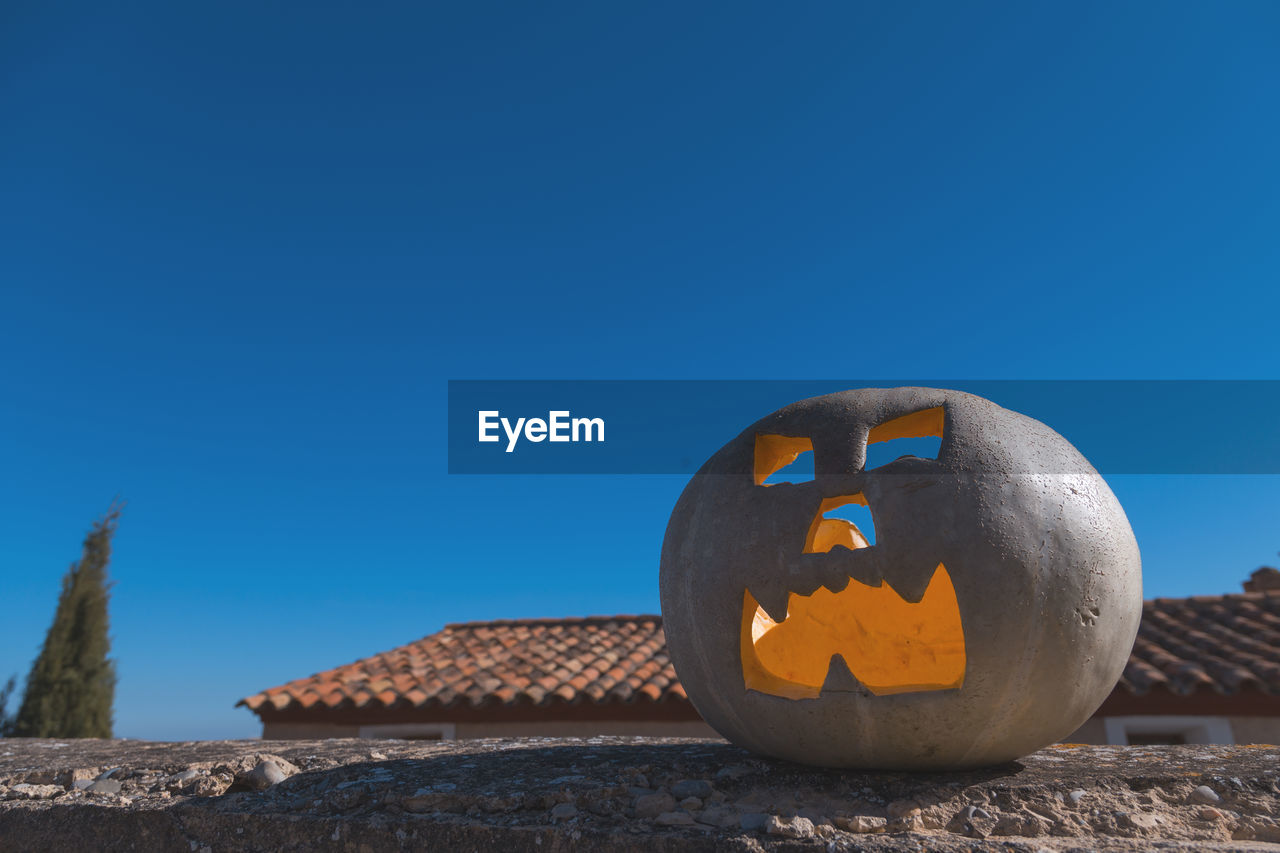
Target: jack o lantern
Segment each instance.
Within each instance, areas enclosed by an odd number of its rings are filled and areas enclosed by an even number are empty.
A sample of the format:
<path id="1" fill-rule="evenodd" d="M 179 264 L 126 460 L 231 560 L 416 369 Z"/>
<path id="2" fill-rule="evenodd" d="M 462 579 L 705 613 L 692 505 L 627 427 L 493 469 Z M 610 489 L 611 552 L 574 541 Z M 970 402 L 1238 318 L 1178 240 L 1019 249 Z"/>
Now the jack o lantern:
<path id="1" fill-rule="evenodd" d="M 1008 762 L 1075 731 L 1103 702 L 1124 668 L 1137 631 L 1142 606 L 1139 550 L 1124 512 L 1101 476 L 1066 440 L 1045 425 L 974 395 L 925 387 L 847 391 L 797 402 L 758 421 L 715 454 L 690 481 L 673 510 L 662 549 L 660 586 L 665 632 L 672 662 L 693 705 L 718 732 L 742 746 L 767 755 L 814 765 L 892 769 L 959 769 Z M 867 446 L 931 436 L 938 440 L 936 458 L 909 455 L 868 469 Z M 802 482 L 768 482 L 806 452 L 813 455 L 813 477 Z M 838 513 L 851 508 L 869 512 L 872 532 Z"/>

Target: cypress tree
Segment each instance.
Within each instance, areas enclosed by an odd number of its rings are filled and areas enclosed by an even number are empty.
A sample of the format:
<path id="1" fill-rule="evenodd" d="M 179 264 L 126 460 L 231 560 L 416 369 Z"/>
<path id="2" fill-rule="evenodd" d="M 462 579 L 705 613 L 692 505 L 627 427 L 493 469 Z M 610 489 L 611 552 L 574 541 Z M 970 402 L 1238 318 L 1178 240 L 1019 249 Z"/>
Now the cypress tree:
<path id="1" fill-rule="evenodd" d="M 116 679 L 114 662 L 109 660 L 107 567 L 120 507 L 114 503 L 105 516 L 95 523 L 84 541 L 80 562 L 71 566 L 64 578 L 57 608 L 42 648 L 31 669 L 22 703 L 10 729 L 13 736 L 66 738 L 87 737 L 109 738 L 112 734 L 112 707 Z"/>
<path id="2" fill-rule="evenodd" d="M 8 711 L 8 701 L 12 696 L 16 687 L 16 677 L 10 677 L 4 687 L 0 689 L 0 738 L 12 736 L 14 721 L 14 715 Z"/>

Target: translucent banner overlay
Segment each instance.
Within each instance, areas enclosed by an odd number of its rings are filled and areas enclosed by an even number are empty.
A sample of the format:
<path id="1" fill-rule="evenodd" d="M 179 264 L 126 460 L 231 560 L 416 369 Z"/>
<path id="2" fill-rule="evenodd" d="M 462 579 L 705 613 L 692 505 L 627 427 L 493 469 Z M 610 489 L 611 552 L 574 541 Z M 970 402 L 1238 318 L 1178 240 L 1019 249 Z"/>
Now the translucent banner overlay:
<path id="1" fill-rule="evenodd" d="M 456 474 L 693 474 L 722 446 L 760 418 L 795 401 L 838 391 L 871 387 L 921 386 L 956 390 L 978 395 L 1047 424 L 1071 442 L 1102 474 L 1280 474 L 1280 380 L 1127 381 L 1027 380 L 741 380 L 451 380 L 448 385 L 448 472 Z"/>

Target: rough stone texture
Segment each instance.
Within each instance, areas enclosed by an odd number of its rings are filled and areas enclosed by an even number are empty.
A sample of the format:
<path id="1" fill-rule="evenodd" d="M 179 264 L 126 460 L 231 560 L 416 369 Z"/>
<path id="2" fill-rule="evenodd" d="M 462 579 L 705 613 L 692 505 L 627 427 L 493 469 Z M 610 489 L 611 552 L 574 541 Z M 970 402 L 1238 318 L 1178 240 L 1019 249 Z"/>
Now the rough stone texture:
<path id="1" fill-rule="evenodd" d="M 368 851 L 399 850 L 608 851 L 869 851 L 930 849 L 945 851 L 1131 850 L 1166 849 L 1277 850 L 1280 839 L 1280 747 L 1049 748 L 1008 765 L 978 771 L 924 774 L 821 770 L 757 757 L 718 740 L 595 738 L 427 742 L 354 740 L 196 742 L 0 740 L 0 850 Z M 670 792 L 684 781 L 707 793 L 702 809 L 678 808 Z M 105 771 L 122 786 L 119 793 L 95 793 L 76 785 Z M 288 777 L 260 791 L 247 778 L 266 762 Z M 673 807 L 645 817 L 636 816 L 638 802 L 656 796 Z M 1210 807 L 1201 787 L 1218 798 Z"/>

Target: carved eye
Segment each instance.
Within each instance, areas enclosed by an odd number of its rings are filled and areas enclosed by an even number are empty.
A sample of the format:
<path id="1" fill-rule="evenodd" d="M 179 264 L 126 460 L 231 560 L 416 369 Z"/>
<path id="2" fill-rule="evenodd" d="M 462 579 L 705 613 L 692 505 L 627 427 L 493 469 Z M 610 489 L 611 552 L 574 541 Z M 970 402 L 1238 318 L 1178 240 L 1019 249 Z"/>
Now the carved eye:
<path id="1" fill-rule="evenodd" d="M 936 459 L 939 455 L 943 436 L 945 416 L 944 407 L 939 406 L 922 410 L 898 417 L 876 426 L 868 432 L 866 469 L 874 469 L 904 456 Z"/>
<path id="2" fill-rule="evenodd" d="M 785 478 L 790 482 L 799 482 L 813 479 L 813 448 L 811 438 L 763 434 L 756 436 L 754 452 L 754 480 L 756 485 L 774 485 L 768 481 L 784 470 L 790 468 L 803 455 L 807 455 L 807 470 L 798 469 L 799 479 Z M 780 478 L 773 482 L 782 482 Z"/>

